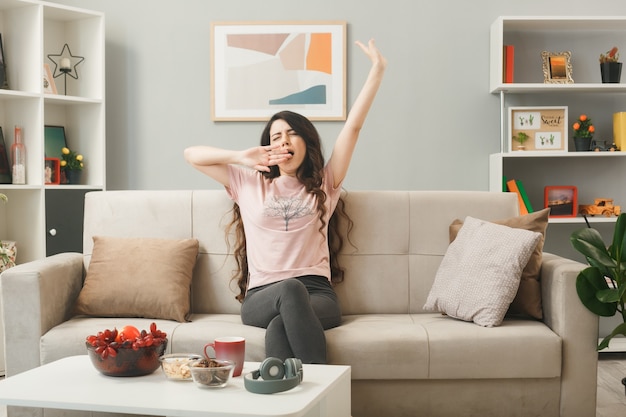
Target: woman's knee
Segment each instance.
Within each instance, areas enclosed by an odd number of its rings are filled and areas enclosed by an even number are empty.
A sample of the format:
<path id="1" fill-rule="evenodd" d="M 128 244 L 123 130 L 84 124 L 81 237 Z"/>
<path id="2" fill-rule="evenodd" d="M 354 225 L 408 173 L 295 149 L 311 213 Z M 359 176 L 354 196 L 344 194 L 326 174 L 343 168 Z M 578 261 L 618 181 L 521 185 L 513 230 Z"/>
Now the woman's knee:
<path id="1" fill-rule="evenodd" d="M 276 284 L 280 291 L 281 298 L 285 297 L 294 298 L 304 298 L 308 299 L 309 295 L 306 287 L 303 283 L 296 279 L 289 279 L 276 283 Z"/>

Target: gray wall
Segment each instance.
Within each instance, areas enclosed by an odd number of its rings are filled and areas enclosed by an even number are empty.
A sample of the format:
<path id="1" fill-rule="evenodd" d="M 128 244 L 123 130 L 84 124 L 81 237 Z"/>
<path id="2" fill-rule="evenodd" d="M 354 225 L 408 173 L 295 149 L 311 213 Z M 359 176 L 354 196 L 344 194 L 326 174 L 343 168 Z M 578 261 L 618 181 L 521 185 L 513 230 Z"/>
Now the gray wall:
<path id="1" fill-rule="evenodd" d="M 182 150 L 193 143 L 240 149 L 256 145 L 263 124 L 259 122 L 211 122 L 210 117 L 210 22 L 241 20 L 346 20 L 348 24 L 348 102 L 353 100 L 368 71 L 369 62 L 352 42 L 373 37 L 389 61 L 386 77 L 364 128 L 345 186 L 349 190 L 386 189 L 451 189 L 488 190 L 488 154 L 499 151 L 499 97 L 489 93 L 489 32 L 491 23 L 500 15 L 626 15 L 626 2 L 613 0 L 526 1 L 498 0 L 443 0 L 426 2 L 422 0 L 389 0 L 375 3 L 353 0 L 284 1 L 278 0 L 178 0 L 56 0 L 59 3 L 106 12 L 107 185 L 109 189 L 163 189 L 218 188 L 216 183 L 187 166 L 182 157 Z M 341 126 L 341 122 L 316 122 L 328 153 Z M 568 231 L 550 240 L 547 246 L 551 251 L 569 254 Z M 90 51 L 73 51 L 88 58 Z"/>
<path id="2" fill-rule="evenodd" d="M 364 129 L 345 185 L 346 189 L 453 189 L 486 190 L 488 186 L 488 154 L 499 151 L 499 99 L 488 92 L 489 60 L 489 29 L 493 20 L 500 15 L 585 15 L 609 10 L 612 15 L 626 15 L 626 3 L 613 0 L 595 0 L 591 11 L 588 0 L 552 1 L 464 0 L 390 0 L 374 3 L 352 0 L 285 1 L 279 0 L 179 0 L 57 0 L 58 3 L 104 12 L 106 16 L 107 114 L 107 183 L 109 189 L 151 189 L 218 188 L 217 184 L 188 167 L 182 159 L 182 150 L 193 143 L 238 148 L 256 146 L 262 126 L 260 122 L 211 122 L 210 117 L 210 22 L 240 20 L 346 20 L 348 24 L 348 103 L 353 100 L 366 75 L 370 63 L 352 43 L 374 37 L 389 61 L 387 74 Z M 316 122 L 329 153 L 341 122 Z M 89 51 L 75 51 L 88 59 Z"/>

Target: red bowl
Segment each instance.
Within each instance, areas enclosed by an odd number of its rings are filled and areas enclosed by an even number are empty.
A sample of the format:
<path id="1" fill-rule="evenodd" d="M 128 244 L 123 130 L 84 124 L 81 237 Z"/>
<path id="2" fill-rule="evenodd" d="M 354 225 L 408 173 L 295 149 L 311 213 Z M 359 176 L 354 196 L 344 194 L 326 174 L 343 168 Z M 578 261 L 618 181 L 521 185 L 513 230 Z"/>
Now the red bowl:
<path id="1" fill-rule="evenodd" d="M 86 345 L 88 354 L 95 368 L 104 375 L 125 377 L 128 376 L 141 376 L 150 374 L 160 367 L 159 357 L 164 354 L 167 346 L 167 338 L 164 342 L 157 346 L 142 347 L 137 350 L 130 348 L 119 348 L 116 356 L 110 356 L 103 358 L 95 352 L 95 348 L 88 343 Z"/>

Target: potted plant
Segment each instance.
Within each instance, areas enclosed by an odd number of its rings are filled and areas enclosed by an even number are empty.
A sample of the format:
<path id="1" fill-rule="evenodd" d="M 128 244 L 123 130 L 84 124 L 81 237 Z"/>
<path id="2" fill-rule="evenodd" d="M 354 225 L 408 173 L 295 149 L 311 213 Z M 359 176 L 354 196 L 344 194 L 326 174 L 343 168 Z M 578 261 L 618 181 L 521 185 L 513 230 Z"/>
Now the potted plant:
<path id="1" fill-rule="evenodd" d="M 16 254 L 16 246 L 15 242 L 9 241 L 0 241 L 0 272 L 11 267 L 15 266 Z M 8 197 L 4 194 L 0 192 L 0 200 L 4 203 L 8 202 Z"/>
<path id="2" fill-rule="evenodd" d="M 591 148 L 591 143 L 595 129 L 590 118 L 588 118 L 586 114 L 581 114 L 576 122 L 572 125 L 574 132 L 574 142 L 576 151 L 589 151 Z"/>
<path id="3" fill-rule="evenodd" d="M 581 271 L 578 275 L 576 281 L 576 290 L 581 301 L 588 310 L 599 316 L 611 317 L 619 313 L 622 318 L 622 323 L 615 327 L 613 331 L 600 342 L 598 350 L 607 348 L 611 339 L 618 335 L 626 335 L 626 231 L 626 213 L 621 213 L 618 217 L 614 230 L 612 244 L 607 248 L 600 234 L 596 229 L 588 227 L 573 232 L 570 238 L 573 247 L 585 257 L 590 266 Z"/>
<path id="4" fill-rule="evenodd" d="M 622 63 L 619 60 L 619 53 L 618 48 L 614 46 L 612 49 L 605 53 L 600 55 L 599 59 L 601 72 L 602 83 L 620 83 Z"/>
<path id="5" fill-rule="evenodd" d="M 66 182 L 70 184 L 76 184 L 80 183 L 80 174 L 84 166 L 83 159 L 83 155 L 71 150 L 66 147 L 62 147 L 62 158 L 60 162 L 60 168 L 66 179 Z"/>
<path id="6" fill-rule="evenodd" d="M 525 149 L 524 142 L 525 142 L 531 137 L 524 132 L 519 132 L 517 136 L 513 136 L 513 139 L 518 142 L 519 142 L 519 145 L 517 147 L 518 150 L 523 150 Z"/>

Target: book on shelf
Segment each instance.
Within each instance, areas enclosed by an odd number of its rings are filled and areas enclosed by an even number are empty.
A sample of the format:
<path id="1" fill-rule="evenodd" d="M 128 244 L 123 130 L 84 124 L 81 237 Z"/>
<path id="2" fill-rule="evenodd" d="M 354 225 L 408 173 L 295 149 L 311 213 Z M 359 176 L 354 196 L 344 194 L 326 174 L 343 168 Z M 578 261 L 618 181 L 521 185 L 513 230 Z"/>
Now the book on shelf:
<path id="1" fill-rule="evenodd" d="M 524 215 L 533 212 L 533 209 L 524 187 L 521 181 L 513 179 L 507 181 L 507 188 L 509 192 L 513 192 L 517 195 L 519 207 L 520 215 Z"/>
<path id="2" fill-rule="evenodd" d="M 514 83 L 514 45 L 503 45 L 503 83 Z"/>
<path id="3" fill-rule="evenodd" d="M 516 184 L 520 194 L 528 212 L 528 213 L 532 213 L 534 210 L 531 203 L 526 191 L 524 187 L 522 182 L 518 180 L 516 180 Z"/>

